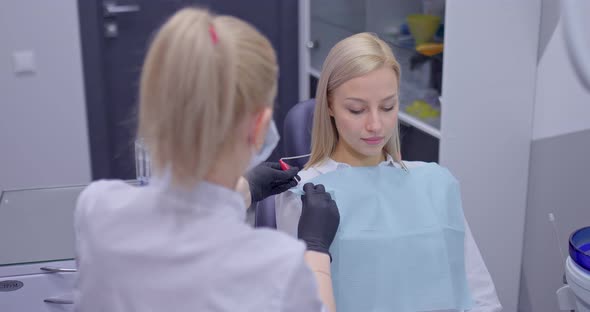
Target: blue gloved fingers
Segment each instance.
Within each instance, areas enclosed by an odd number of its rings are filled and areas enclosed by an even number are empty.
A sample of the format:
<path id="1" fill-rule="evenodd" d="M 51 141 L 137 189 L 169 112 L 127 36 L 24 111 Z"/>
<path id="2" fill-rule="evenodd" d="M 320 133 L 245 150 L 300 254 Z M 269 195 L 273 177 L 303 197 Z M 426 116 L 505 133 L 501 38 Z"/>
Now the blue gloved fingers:
<path id="1" fill-rule="evenodd" d="M 248 171 L 245 176 L 245 177 L 249 184 L 252 201 L 255 202 L 260 201 L 270 196 L 279 194 L 297 185 L 295 178 L 300 169 L 296 167 L 291 167 L 290 169 L 283 171 L 279 163 L 273 162 L 265 162 Z"/>
<path id="2" fill-rule="evenodd" d="M 304 192 L 307 193 L 311 193 L 315 191 L 315 187 L 313 183 L 306 183 L 303 187 Z"/>
<path id="3" fill-rule="evenodd" d="M 325 188 L 322 184 L 315 185 L 311 183 L 306 183 L 303 188 L 306 193 L 301 196 L 302 204 L 302 210 L 298 225 L 298 238 L 305 242 L 308 250 L 312 250 L 324 253 L 330 255 L 329 249 L 333 241 L 339 225 L 340 217 L 336 202 L 331 198 L 330 194 L 325 192 Z"/>
<path id="4" fill-rule="evenodd" d="M 275 162 L 266 162 L 262 164 L 267 167 L 279 171 L 276 173 L 283 173 L 280 175 L 286 178 L 290 179 L 296 175 L 300 170 L 299 168 L 295 166 L 291 167 L 287 170 L 283 171 L 279 163 Z"/>
<path id="5" fill-rule="evenodd" d="M 325 189 L 324 185 L 320 184 L 319 184 L 315 186 L 315 191 L 319 193 L 319 192 L 324 193 L 325 193 Z"/>
<path id="6" fill-rule="evenodd" d="M 282 172 L 282 169 L 279 163 L 275 162 L 265 162 L 264 165 L 268 167 L 276 170 L 281 170 Z"/>
<path id="7" fill-rule="evenodd" d="M 292 179 L 291 180 L 279 185 L 277 185 L 274 187 L 274 191 L 278 193 L 276 194 L 279 194 L 292 188 L 297 186 L 298 182 Z"/>
<path id="8" fill-rule="evenodd" d="M 288 182 L 288 177 L 282 177 L 286 174 L 280 169 L 280 164 L 271 162 L 265 162 L 253 168 L 246 172 L 245 177 L 249 184 L 251 196 L 253 202 L 261 201 L 269 196 L 277 194 L 276 187 L 277 186 Z"/>
<path id="9" fill-rule="evenodd" d="M 272 170 L 273 172 L 271 179 L 272 180 L 268 182 L 274 187 L 279 186 L 286 183 L 290 183 L 290 179 L 291 180 L 296 177 L 299 171 L 300 171 L 298 167 L 292 167 L 284 172 L 280 167 L 277 170 L 273 164 Z"/>
<path id="10" fill-rule="evenodd" d="M 291 178 L 297 175 L 300 170 L 298 167 L 291 167 L 291 168 L 283 172 L 285 173 Z"/>
<path id="11" fill-rule="evenodd" d="M 270 181 L 270 184 L 273 189 L 279 188 L 285 185 L 292 185 L 293 181 L 294 182 L 296 183 L 292 186 L 296 186 L 299 181 L 301 181 L 301 178 L 296 174 L 298 173 L 294 170 L 291 172 L 286 171 L 275 174 L 272 181 Z"/>
<path id="12" fill-rule="evenodd" d="M 289 183 L 290 188 L 296 187 L 298 185 L 298 181 L 300 181 L 300 179 L 296 181 L 297 180 L 292 179 Z"/>

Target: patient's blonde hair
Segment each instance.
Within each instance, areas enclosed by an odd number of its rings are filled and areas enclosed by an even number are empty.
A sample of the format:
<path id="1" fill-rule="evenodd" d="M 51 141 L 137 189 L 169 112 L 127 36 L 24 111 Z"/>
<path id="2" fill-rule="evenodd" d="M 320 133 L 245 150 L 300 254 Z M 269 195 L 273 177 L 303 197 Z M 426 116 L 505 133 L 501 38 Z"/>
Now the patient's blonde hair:
<path id="1" fill-rule="evenodd" d="M 216 16 L 205 10 L 194 8 L 185 8 L 176 13 L 160 28 L 152 42 L 146 57 L 141 76 L 139 120 L 138 135 L 145 140 L 152 159 L 153 171 L 158 172 L 170 169 L 173 183 L 187 186 L 202 180 L 219 155 L 235 146 L 234 136 L 236 125 L 249 113 L 254 113 L 273 104 L 275 98 L 278 70 L 275 52 L 267 39 L 248 23 L 230 16 Z"/>
<path id="2" fill-rule="evenodd" d="M 375 35 L 370 33 L 360 33 L 344 39 L 336 44 L 330 51 L 323 65 L 317 88 L 312 134 L 311 153 L 310 159 L 304 168 L 309 168 L 322 162 L 334 152 L 338 138 L 338 133 L 334 120 L 329 114 L 329 107 L 333 91 L 344 83 L 354 78 L 362 76 L 382 67 L 389 67 L 394 71 L 399 83 L 400 77 L 400 67 L 389 46 Z M 384 147 L 384 151 L 392 156 L 395 161 L 405 167 L 401 161 L 398 124 L 396 124 L 394 134 Z"/>

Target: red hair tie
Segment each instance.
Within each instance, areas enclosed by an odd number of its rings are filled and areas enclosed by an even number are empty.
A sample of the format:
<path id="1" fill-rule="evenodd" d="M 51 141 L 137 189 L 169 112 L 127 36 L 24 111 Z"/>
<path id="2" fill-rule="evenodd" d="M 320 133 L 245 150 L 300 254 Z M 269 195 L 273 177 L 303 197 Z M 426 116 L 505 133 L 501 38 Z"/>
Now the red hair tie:
<path id="1" fill-rule="evenodd" d="M 216 45 L 218 42 L 218 37 L 216 32 L 213 26 L 214 25 L 210 25 L 209 30 L 209 34 L 210 32 L 211 39 L 214 45 Z"/>

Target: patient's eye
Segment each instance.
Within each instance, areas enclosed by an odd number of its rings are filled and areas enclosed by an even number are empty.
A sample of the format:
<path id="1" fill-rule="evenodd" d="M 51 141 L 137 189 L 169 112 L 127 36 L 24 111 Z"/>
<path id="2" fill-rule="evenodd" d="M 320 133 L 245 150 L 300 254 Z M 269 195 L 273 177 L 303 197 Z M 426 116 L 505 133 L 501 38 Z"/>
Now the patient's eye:
<path id="1" fill-rule="evenodd" d="M 390 98 L 384 101 L 382 106 L 381 109 L 386 112 L 392 111 L 396 106 L 397 104 L 397 99 L 395 98 L 391 98 L 390 96 Z"/>
<path id="2" fill-rule="evenodd" d="M 350 113 L 357 115 L 361 114 L 364 110 L 363 109 L 357 110 L 352 109 L 348 109 Z"/>

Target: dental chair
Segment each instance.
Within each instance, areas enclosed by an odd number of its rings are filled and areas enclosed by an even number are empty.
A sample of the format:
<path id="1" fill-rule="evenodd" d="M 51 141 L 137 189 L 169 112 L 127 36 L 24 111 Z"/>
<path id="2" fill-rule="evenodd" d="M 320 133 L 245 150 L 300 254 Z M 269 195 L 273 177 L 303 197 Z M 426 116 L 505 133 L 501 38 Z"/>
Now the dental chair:
<path id="1" fill-rule="evenodd" d="M 285 157 L 309 154 L 311 150 L 311 134 L 313 122 L 313 116 L 315 105 L 315 99 L 309 99 L 293 106 L 287 114 L 284 121 L 282 142 L 283 154 Z M 275 196 L 271 196 L 255 204 L 255 227 L 265 227 L 276 228 L 275 200 Z M 309 158 L 300 158 L 286 161 L 289 165 L 298 167 L 302 169 Z"/>

